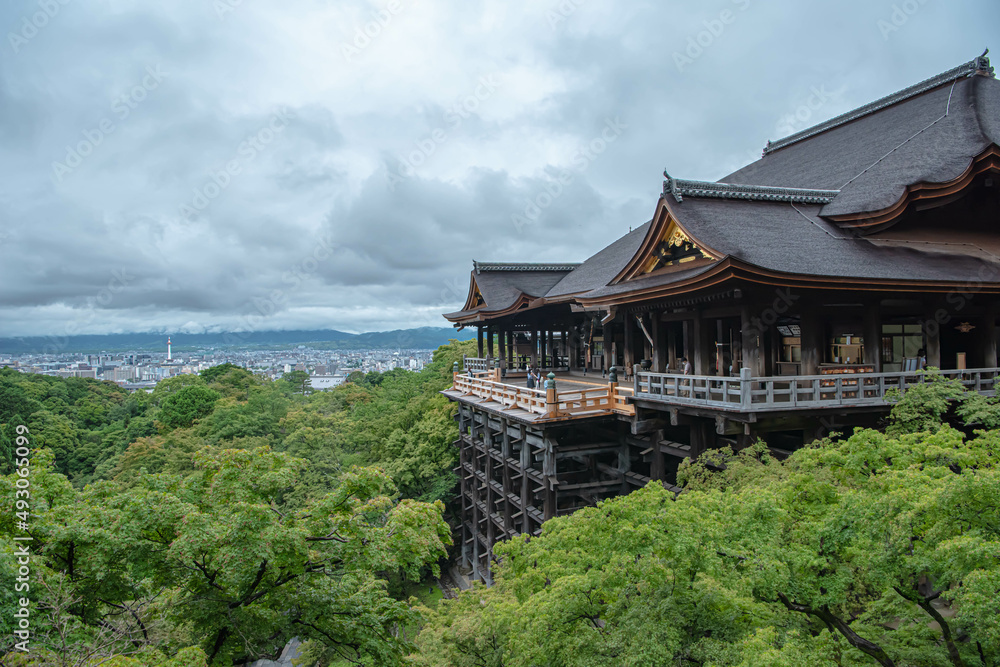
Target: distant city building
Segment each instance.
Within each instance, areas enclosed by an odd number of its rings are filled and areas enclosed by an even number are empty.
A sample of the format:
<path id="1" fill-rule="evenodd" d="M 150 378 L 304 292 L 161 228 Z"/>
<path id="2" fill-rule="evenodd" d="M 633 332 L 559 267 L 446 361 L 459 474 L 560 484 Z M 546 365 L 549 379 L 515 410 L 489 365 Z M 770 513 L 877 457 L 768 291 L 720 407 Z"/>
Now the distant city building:
<path id="1" fill-rule="evenodd" d="M 320 390 L 329 389 L 338 386 L 344 382 L 346 376 L 338 375 L 314 375 L 310 377 L 309 382 L 310 386 L 315 390 Z"/>

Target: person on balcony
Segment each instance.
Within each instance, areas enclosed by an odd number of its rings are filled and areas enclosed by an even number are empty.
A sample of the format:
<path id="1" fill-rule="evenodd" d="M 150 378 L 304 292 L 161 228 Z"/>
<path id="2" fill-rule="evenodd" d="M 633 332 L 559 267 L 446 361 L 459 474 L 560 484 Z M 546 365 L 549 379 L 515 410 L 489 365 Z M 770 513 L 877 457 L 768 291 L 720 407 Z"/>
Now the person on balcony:
<path id="1" fill-rule="evenodd" d="M 537 375 L 534 368 L 529 367 L 527 373 L 527 388 L 532 389 L 536 388 L 537 379 Z"/>
<path id="2" fill-rule="evenodd" d="M 691 363 L 687 358 L 682 356 L 680 359 L 683 375 L 691 375 L 693 372 L 693 367 Z"/>

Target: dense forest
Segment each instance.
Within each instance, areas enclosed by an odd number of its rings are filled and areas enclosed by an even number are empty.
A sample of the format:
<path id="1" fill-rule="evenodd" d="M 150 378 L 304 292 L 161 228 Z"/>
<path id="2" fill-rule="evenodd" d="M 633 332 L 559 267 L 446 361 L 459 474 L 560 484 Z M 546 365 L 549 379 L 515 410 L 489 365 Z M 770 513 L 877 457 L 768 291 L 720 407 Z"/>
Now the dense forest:
<path id="1" fill-rule="evenodd" d="M 831 435 L 779 462 L 761 444 L 736 453 L 725 449 L 681 465 L 677 497 L 656 484 L 545 524 L 540 538 L 518 537 L 498 547 L 494 583 L 439 601 L 415 597 L 438 572 L 452 549 L 447 509 L 455 485 L 454 410 L 438 392 L 450 383 L 451 366 L 471 345 L 456 342 L 440 348 L 424 372 L 357 373 L 336 390 L 310 393 L 301 373 L 272 383 L 231 365 L 161 382 L 152 393 L 127 393 L 111 383 L 0 372 L 0 491 L 7 510 L 0 520 L 5 556 L 0 565 L 0 619 L 5 665 L 192 667 L 235 664 L 277 654 L 290 637 L 306 640 L 303 666 L 392 665 L 516 667 L 859 665 L 1000 667 L 1000 405 L 935 376 L 897 401 L 883 429 Z M 23 595 L 30 595 L 31 653 L 16 650 Z M 24 543 L 30 553 L 30 593 L 16 592 Z"/>
<path id="2" fill-rule="evenodd" d="M 450 384 L 452 365 L 475 344 L 456 342 L 439 349 L 423 372 L 356 373 L 334 391 L 308 392 L 305 373 L 295 372 L 273 382 L 229 364 L 159 382 L 153 392 L 128 393 L 115 384 L 0 371 L 0 491 L 7 510 L 0 520 L 5 556 L 0 567 L 0 627 L 6 664 L 77 666 L 230 664 L 277 653 L 291 637 L 306 638 L 315 664 L 397 664 L 408 649 L 404 629 L 414 627 L 416 613 L 407 602 L 407 584 L 435 575 L 451 541 L 443 506 L 455 484 L 454 409 L 438 392 Z M 15 650 L 19 594 L 16 535 L 30 535 L 30 654 Z M 27 482 L 14 471 L 20 445 L 32 448 Z M 30 497 L 17 493 L 30 483 Z"/>

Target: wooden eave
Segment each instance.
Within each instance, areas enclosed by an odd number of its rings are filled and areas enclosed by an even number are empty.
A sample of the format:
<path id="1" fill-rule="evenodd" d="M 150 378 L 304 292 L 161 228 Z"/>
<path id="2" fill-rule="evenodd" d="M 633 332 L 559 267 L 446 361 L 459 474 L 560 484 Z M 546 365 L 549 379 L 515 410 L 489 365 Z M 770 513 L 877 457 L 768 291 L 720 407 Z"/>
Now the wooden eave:
<path id="1" fill-rule="evenodd" d="M 919 183 L 907 186 L 903 194 L 894 204 L 878 211 L 832 216 L 822 216 L 841 227 L 860 230 L 878 227 L 880 231 L 898 222 L 910 203 L 918 200 L 944 198 L 949 197 L 965 189 L 977 175 L 986 171 L 1000 172 L 1000 147 L 992 143 L 985 151 L 971 160 L 968 168 L 959 176 L 949 181 L 941 183 Z"/>
<path id="2" fill-rule="evenodd" d="M 750 264 L 728 255 L 705 272 L 677 282 L 653 286 L 619 294 L 589 298 L 578 298 L 580 305 L 586 308 L 606 308 L 650 300 L 668 298 L 709 289 L 730 281 L 739 281 L 775 287 L 789 287 L 801 289 L 843 289 L 853 291 L 876 292 L 947 293 L 968 288 L 968 281 L 883 280 L 855 277 L 815 276 L 774 271 Z M 977 292 L 1000 294 L 1000 282 L 976 284 Z"/>

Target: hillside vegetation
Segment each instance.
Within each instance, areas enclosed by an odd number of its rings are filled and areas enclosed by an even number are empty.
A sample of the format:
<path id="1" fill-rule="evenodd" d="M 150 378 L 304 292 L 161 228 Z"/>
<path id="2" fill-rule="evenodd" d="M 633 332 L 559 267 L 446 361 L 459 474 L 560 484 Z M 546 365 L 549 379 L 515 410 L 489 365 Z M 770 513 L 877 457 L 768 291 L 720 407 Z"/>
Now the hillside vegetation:
<path id="1" fill-rule="evenodd" d="M 897 401 L 883 431 L 862 429 L 814 443 L 778 462 L 762 444 L 736 453 L 723 449 L 681 466 L 678 497 L 657 484 L 545 523 L 540 538 L 518 537 L 496 547 L 495 583 L 442 601 L 427 588 L 451 546 L 446 505 L 454 493 L 454 410 L 438 392 L 450 383 L 451 365 L 472 345 L 455 342 L 438 350 L 433 364 L 421 373 L 356 374 L 337 390 L 307 394 L 300 376 L 272 383 L 230 365 L 160 383 L 152 394 L 128 394 L 113 385 L 0 372 L 1 497 L 7 510 L 0 518 L 0 619 L 5 665 L 202 667 L 235 664 L 277 654 L 291 636 L 306 640 L 303 667 L 377 667 L 832 666 L 999 667 L 1000 656 L 1000 405 L 935 376 Z M 16 651 L 20 603 L 17 536 L 30 535 L 31 654 Z M 28 476 L 17 447 L 33 448 Z"/>

